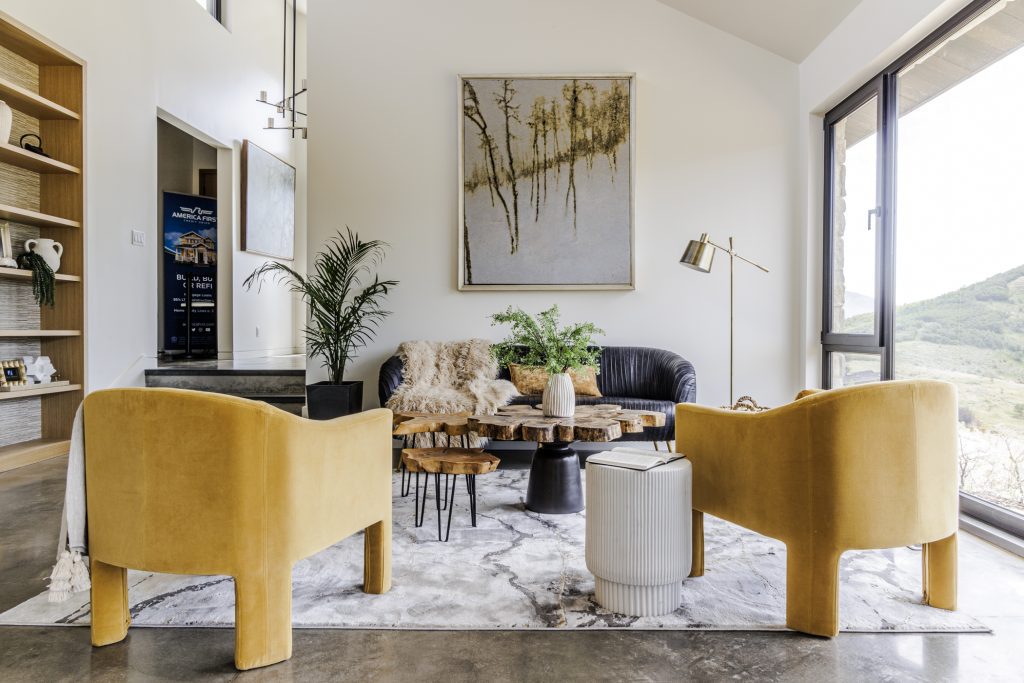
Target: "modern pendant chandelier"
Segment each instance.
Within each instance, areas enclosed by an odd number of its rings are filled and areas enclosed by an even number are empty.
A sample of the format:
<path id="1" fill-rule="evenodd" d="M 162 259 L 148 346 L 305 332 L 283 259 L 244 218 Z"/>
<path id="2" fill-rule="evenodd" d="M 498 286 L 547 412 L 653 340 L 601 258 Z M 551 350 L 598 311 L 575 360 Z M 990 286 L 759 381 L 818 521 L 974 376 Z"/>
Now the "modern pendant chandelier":
<path id="1" fill-rule="evenodd" d="M 265 130 L 279 130 L 290 131 L 293 140 L 300 131 L 302 139 L 307 139 L 306 113 L 297 109 L 297 98 L 308 91 L 306 79 L 297 80 L 297 8 L 298 0 L 291 0 L 291 89 L 288 93 L 288 28 L 289 0 L 283 0 L 282 69 L 281 98 L 277 101 L 270 101 L 266 90 L 260 92 L 258 101 L 276 109 L 277 115 L 268 118 Z M 285 125 L 275 125 L 279 118 Z"/>

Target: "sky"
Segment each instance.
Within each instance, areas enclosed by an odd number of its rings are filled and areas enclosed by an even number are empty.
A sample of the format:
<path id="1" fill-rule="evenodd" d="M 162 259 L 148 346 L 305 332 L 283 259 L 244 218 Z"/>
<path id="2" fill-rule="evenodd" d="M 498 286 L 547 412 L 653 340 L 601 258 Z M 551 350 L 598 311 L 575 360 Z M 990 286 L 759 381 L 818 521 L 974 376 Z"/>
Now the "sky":
<path id="1" fill-rule="evenodd" d="M 901 304 L 928 299 L 1024 264 L 1024 50 L 1019 50 L 899 119 L 898 137 L 897 202 L 896 232 L 897 236 L 896 303 Z M 847 150 L 847 219 L 846 262 L 847 290 L 870 296 L 874 290 L 873 241 L 867 234 L 867 211 L 876 204 L 874 197 L 876 137 L 872 135 Z M 914 70 L 909 70 L 900 79 L 915 79 Z"/>

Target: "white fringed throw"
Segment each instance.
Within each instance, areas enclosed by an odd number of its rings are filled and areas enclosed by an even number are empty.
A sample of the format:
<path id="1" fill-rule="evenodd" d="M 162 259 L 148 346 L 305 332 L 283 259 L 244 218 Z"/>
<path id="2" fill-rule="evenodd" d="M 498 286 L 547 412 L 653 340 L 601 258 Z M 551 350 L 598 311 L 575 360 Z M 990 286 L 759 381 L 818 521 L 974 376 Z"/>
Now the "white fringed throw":
<path id="1" fill-rule="evenodd" d="M 91 586 L 86 556 L 86 508 L 84 463 L 85 453 L 83 408 L 81 404 L 76 412 L 73 424 L 70 444 L 63 520 L 58 545 L 58 558 L 49 578 L 48 602 L 64 602 L 74 593 L 89 590 Z"/>
<path id="2" fill-rule="evenodd" d="M 404 364 L 402 383 L 387 402 L 386 407 L 398 412 L 416 412 L 441 413 L 470 412 L 476 414 L 493 414 L 519 393 L 511 382 L 497 379 L 498 365 L 491 352 L 491 342 L 483 339 L 473 339 L 465 341 L 446 342 L 412 341 L 402 343 L 397 351 Z M 431 435 L 419 435 L 417 446 L 431 445 Z M 480 439 L 471 434 L 471 446 L 481 446 Z M 449 445 L 442 437 L 437 445 Z"/>

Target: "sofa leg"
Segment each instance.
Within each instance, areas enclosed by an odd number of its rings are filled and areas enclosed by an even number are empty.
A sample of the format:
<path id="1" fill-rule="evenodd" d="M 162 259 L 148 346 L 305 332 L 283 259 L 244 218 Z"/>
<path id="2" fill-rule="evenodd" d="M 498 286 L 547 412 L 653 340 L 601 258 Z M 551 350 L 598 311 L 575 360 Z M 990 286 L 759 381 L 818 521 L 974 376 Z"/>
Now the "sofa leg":
<path id="1" fill-rule="evenodd" d="M 241 671 L 270 665 L 290 659 L 292 652 L 291 593 L 291 566 L 284 564 L 268 566 L 267 571 L 235 577 L 235 595 L 236 599 L 235 618 L 236 630 L 235 667 Z"/>
<path id="2" fill-rule="evenodd" d="M 704 517 L 704 513 L 693 508 L 691 520 L 691 531 L 692 545 L 691 554 L 692 562 L 689 577 L 698 577 L 704 575 L 704 531 L 703 527 Z"/>
<path id="3" fill-rule="evenodd" d="M 107 564 L 93 558 L 90 562 L 91 580 L 91 641 L 94 646 L 103 646 L 122 641 L 126 636 L 131 619 L 128 606 L 127 587 L 127 572 L 125 568 Z"/>
<path id="4" fill-rule="evenodd" d="M 952 535 L 934 542 L 924 544 L 922 550 L 922 572 L 924 599 L 927 604 L 934 607 L 950 610 L 956 610 L 957 594 L 957 532 Z"/>
<path id="5" fill-rule="evenodd" d="M 391 586 L 391 578 L 392 524 L 389 514 L 388 519 L 376 523 L 365 529 L 364 540 L 364 593 L 379 594 L 387 592 Z"/>
<path id="6" fill-rule="evenodd" d="M 833 637 L 838 634 L 838 570 L 841 551 L 832 549 L 812 549 L 795 545 L 787 545 L 787 596 L 786 625 L 791 629 L 814 635 Z"/>

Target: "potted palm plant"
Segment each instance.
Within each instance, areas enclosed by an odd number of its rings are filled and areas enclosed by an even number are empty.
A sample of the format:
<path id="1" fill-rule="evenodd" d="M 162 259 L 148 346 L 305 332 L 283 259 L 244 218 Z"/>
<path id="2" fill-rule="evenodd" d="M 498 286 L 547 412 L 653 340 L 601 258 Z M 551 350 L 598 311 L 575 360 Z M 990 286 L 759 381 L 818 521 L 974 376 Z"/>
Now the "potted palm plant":
<path id="1" fill-rule="evenodd" d="M 303 276 L 280 262 L 267 262 L 253 272 L 243 283 L 248 290 L 256 283 L 260 288 L 265 278 L 271 277 L 277 282 L 286 282 L 291 292 L 298 293 L 309 308 L 308 322 L 303 331 L 309 355 L 321 357 L 329 376 L 328 380 L 307 385 L 307 415 L 313 419 L 330 419 L 362 410 L 362 381 L 344 381 L 346 366 L 375 335 L 379 325 L 390 313 L 381 307 L 383 299 L 399 282 L 395 280 L 381 280 L 375 271 L 386 254 L 387 243 L 378 240 L 362 241 L 356 233 L 346 228 L 346 235 L 340 232 L 325 243 L 324 247 L 316 256 L 308 274 Z"/>
<path id="2" fill-rule="evenodd" d="M 590 365 L 599 373 L 600 348 L 594 345 L 593 336 L 605 332 L 590 322 L 576 323 L 563 327 L 559 327 L 559 308 L 555 305 L 533 317 L 521 309 L 510 307 L 505 311 L 491 315 L 492 325 L 505 324 L 511 326 L 511 334 L 503 341 L 493 347 L 493 352 L 500 365 L 507 366 L 516 363 L 544 368 L 549 375 L 543 392 L 542 407 L 544 415 L 554 417 L 572 417 L 575 412 L 575 393 L 570 371 L 578 371 Z"/>

